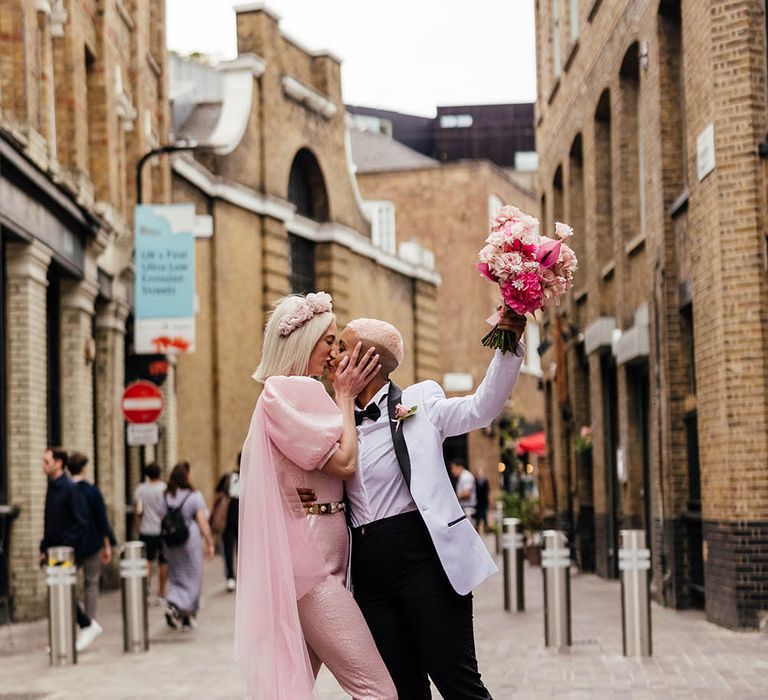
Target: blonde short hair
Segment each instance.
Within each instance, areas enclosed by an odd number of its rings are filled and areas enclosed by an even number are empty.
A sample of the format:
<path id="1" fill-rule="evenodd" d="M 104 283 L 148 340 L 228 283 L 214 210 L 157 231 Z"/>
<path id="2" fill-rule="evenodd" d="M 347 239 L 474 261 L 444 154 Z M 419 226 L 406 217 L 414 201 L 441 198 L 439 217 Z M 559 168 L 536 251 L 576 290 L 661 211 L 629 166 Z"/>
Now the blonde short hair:
<path id="1" fill-rule="evenodd" d="M 305 303 L 305 297 L 301 295 L 291 295 L 280 299 L 275 303 L 264 330 L 261 360 L 252 377 L 262 383 L 272 376 L 307 376 L 309 359 L 318 341 L 322 338 L 327 328 L 335 319 L 335 315 L 330 311 L 316 314 L 287 335 L 281 335 L 280 328 L 281 321 L 287 316 L 295 315 L 298 308 Z"/>

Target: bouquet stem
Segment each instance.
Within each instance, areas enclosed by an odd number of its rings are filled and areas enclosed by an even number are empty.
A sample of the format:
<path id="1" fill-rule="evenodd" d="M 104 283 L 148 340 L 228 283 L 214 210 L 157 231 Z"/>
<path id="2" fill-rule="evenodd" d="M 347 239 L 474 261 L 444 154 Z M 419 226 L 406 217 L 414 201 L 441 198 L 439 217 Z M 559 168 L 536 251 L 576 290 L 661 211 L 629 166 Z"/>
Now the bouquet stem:
<path id="1" fill-rule="evenodd" d="M 502 328 L 496 325 L 487 335 L 483 337 L 482 342 L 483 346 L 490 347 L 496 349 L 500 349 L 503 354 L 516 352 L 519 340 L 518 334 L 514 331 Z"/>

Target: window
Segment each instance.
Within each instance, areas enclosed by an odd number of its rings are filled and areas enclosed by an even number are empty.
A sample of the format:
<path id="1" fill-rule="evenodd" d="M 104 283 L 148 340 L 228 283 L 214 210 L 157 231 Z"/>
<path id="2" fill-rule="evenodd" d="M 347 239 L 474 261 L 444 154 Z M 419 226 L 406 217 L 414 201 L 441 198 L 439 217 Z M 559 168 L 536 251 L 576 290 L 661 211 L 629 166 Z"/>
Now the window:
<path id="1" fill-rule="evenodd" d="M 47 435 L 48 445 L 61 445 L 61 428 L 60 355 L 60 274 L 53 263 L 49 268 L 46 306 L 47 316 Z"/>
<path id="2" fill-rule="evenodd" d="M 639 122 L 639 65 L 638 44 L 634 43 L 627 51 L 622 63 L 619 82 L 620 98 L 619 131 L 621 161 L 620 165 L 621 181 L 620 201 L 623 214 L 621 223 L 624 237 L 624 243 L 629 243 L 644 231 L 644 211 L 645 189 L 643 180 L 644 172 L 642 160 L 642 133 Z"/>
<path id="3" fill-rule="evenodd" d="M 539 352 L 540 338 L 540 330 L 538 322 L 529 322 L 526 326 L 524 337 L 524 342 L 526 346 L 526 350 L 522 368 L 525 373 L 539 377 L 543 376 Z"/>
<path id="4" fill-rule="evenodd" d="M 391 137 L 393 132 L 393 126 L 391 121 L 374 116 L 358 114 L 350 114 L 351 118 L 355 128 L 359 131 L 386 135 Z"/>
<path id="5" fill-rule="evenodd" d="M 5 264 L 4 260 L 5 252 L 2 232 L 0 229 L 0 348 L 4 349 L 0 357 L 0 445 L 7 446 L 6 387 L 7 355 L 5 351 L 5 328 L 6 310 L 5 305 L 6 291 Z M 7 450 L 4 446 L 0 451 L 0 504 L 6 504 L 8 500 L 8 479 Z"/>
<path id="6" fill-rule="evenodd" d="M 396 224 L 395 207 L 394 203 L 387 201 L 369 201 L 364 202 L 364 208 L 372 223 L 372 241 L 374 245 L 391 254 L 396 254 Z"/>
<path id="7" fill-rule="evenodd" d="M 441 115 L 440 120 L 440 128 L 467 128 L 472 126 L 473 122 L 473 117 L 469 114 L 447 114 L 445 115 Z"/>
<path id="8" fill-rule="evenodd" d="M 290 278 L 292 293 L 304 294 L 316 291 L 315 246 L 314 242 L 293 234 L 289 234 Z"/>
<path id="9" fill-rule="evenodd" d="M 577 41 L 580 35 L 579 12 L 580 0 L 570 0 L 570 37 L 572 43 Z"/>
<path id="10" fill-rule="evenodd" d="M 600 271 L 614 259 L 613 218 L 613 182 L 611 119 L 611 102 L 609 90 L 604 90 L 598 102 L 594 117 L 594 154 L 595 208 L 594 230 L 597 240 L 597 255 Z"/>
<path id="11" fill-rule="evenodd" d="M 515 153 L 515 162 L 514 169 L 520 172 L 536 172 L 538 169 L 539 160 L 537 151 L 520 151 Z"/>
<path id="12" fill-rule="evenodd" d="M 559 0 L 552 0 L 552 4 L 551 8 L 552 14 L 551 20 L 552 40 L 552 64 L 553 74 L 556 79 L 561 75 L 562 69 L 560 35 L 560 5 Z"/>
<path id="13" fill-rule="evenodd" d="M 321 222 L 328 221 L 330 215 L 328 197 L 322 173 L 318 162 L 313 153 L 304 147 L 298 151 L 291 166 L 288 185 L 288 200 L 295 205 L 299 215 Z"/>

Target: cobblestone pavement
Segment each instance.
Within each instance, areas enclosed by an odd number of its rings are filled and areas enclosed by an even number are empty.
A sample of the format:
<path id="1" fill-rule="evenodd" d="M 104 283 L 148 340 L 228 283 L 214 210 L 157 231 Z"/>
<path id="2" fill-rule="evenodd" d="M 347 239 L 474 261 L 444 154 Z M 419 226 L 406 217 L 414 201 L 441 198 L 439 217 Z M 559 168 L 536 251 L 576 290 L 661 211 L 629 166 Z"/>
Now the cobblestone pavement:
<path id="1" fill-rule="evenodd" d="M 678 612 L 653 606 L 654 658 L 642 661 L 624 659 L 621 653 L 619 584 L 594 577 L 573 575 L 573 647 L 565 653 L 544 649 L 540 569 L 527 570 L 527 613 L 504 614 L 501 603 L 501 576 L 494 577 L 477 591 L 475 602 L 478 654 L 482 673 L 495 699 L 579 700 L 587 698 L 633 700 L 683 698 L 714 699 L 768 698 L 768 634 L 731 632 L 706 622 L 701 612 Z M 243 684 L 232 660 L 233 595 L 225 593 L 219 558 L 206 569 L 206 589 L 197 632 L 183 633 L 166 629 L 160 608 L 151 608 L 151 650 L 148 654 L 123 655 L 118 594 L 104 594 L 98 618 L 106 631 L 74 668 L 50 668 L 45 650 L 48 635 L 44 621 L 11 627 L 0 626 L 0 700 L 120 700 L 198 698 L 209 700 L 244 700 Z M 346 696 L 325 670 L 318 681 L 319 700 L 340 700 Z"/>

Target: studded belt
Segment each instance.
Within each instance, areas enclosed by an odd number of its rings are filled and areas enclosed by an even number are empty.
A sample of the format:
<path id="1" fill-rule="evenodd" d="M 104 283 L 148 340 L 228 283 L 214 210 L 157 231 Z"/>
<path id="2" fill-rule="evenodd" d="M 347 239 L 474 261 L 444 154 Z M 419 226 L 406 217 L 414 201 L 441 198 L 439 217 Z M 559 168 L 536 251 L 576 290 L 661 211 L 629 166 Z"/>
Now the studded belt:
<path id="1" fill-rule="evenodd" d="M 334 514 L 338 512 L 344 511 L 346 506 L 344 502 L 333 502 L 329 503 L 316 503 L 308 506 L 304 506 L 305 513 L 309 515 L 323 515 Z"/>

